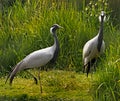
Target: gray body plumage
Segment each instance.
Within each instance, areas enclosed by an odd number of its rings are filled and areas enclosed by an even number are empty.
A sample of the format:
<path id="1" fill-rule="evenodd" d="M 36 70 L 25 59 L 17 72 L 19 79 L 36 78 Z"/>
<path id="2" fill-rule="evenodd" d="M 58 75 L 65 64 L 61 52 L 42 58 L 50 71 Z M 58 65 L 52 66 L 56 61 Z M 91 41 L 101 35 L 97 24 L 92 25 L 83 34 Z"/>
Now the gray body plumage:
<path id="1" fill-rule="evenodd" d="M 96 59 L 100 54 L 104 52 L 105 48 L 105 44 L 103 38 L 103 27 L 104 17 L 104 13 L 102 10 L 100 17 L 100 28 L 98 33 L 95 37 L 90 40 L 84 45 L 83 52 L 83 60 L 84 64 L 83 73 L 86 68 L 87 70 L 87 77 L 88 75 L 88 74 L 90 70 L 90 69 L 93 65 L 95 63 Z"/>
<path id="2" fill-rule="evenodd" d="M 10 79 L 10 83 L 11 85 L 14 78 L 17 73 L 18 72 L 22 70 L 33 68 L 38 67 L 44 66 L 45 65 L 51 61 L 51 62 L 55 62 L 55 61 L 57 58 L 59 51 L 59 44 L 56 33 L 55 33 L 58 28 L 60 28 L 62 27 L 57 24 L 55 24 L 51 27 L 50 31 L 54 38 L 54 42 L 53 46 L 38 50 L 31 53 L 22 60 L 15 66 L 13 70 L 8 76 L 6 80 L 6 83 L 9 77 Z"/>

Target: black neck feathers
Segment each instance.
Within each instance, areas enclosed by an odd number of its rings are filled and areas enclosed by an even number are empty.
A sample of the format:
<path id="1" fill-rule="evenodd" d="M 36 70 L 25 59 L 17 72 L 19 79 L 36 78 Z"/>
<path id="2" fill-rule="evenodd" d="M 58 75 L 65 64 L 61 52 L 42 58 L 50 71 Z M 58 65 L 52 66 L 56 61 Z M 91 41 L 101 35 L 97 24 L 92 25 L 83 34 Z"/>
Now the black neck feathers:
<path id="1" fill-rule="evenodd" d="M 100 29 L 98 35 L 99 33 L 98 38 L 98 43 L 97 48 L 99 52 L 100 52 L 102 44 L 103 38 L 103 21 L 104 17 L 102 17 L 101 20 Z"/>
<path id="2" fill-rule="evenodd" d="M 58 56 L 59 51 L 60 49 L 58 39 L 54 29 L 52 30 L 53 34 L 54 40 L 55 49 L 53 57 L 50 62 L 50 63 L 54 63 L 56 60 Z"/>

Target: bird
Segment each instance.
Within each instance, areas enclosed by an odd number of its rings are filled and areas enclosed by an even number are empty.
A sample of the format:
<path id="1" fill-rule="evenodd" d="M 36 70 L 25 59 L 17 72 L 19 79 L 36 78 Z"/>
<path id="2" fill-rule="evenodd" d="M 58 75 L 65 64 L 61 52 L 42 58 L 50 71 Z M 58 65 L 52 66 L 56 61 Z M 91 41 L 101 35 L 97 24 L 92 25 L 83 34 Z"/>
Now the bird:
<path id="1" fill-rule="evenodd" d="M 83 57 L 83 74 L 86 70 L 87 74 L 87 78 L 88 76 L 89 71 L 90 73 L 90 69 L 95 63 L 97 58 L 103 53 L 104 53 L 105 49 L 105 43 L 103 39 L 103 26 L 106 16 L 105 17 L 105 12 L 103 11 L 101 11 L 101 13 L 99 17 L 100 25 L 99 31 L 97 35 L 85 43 L 84 47 L 83 48 L 83 52 L 82 57 L 83 55 L 82 59 Z M 96 70 L 95 66 L 94 69 Z"/>
<path id="2" fill-rule="evenodd" d="M 60 48 L 58 39 L 56 34 L 56 30 L 60 28 L 64 28 L 60 26 L 61 25 L 55 24 L 50 28 L 50 33 L 51 33 L 54 39 L 54 44 L 51 46 L 43 49 L 37 50 L 33 52 L 28 55 L 18 63 L 17 64 L 13 69 L 11 73 L 10 72 L 7 78 L 5 84 L 9 78 L 10 80 L 10 85 L 11 85 L 13 80 L 17 73 L 24 70 L 31 69 L 36 67 L 40 67 L 44 66 L 48 63 L 51 62 L 49 63 L 54 63 L 56 60 L 57 59 Z M 35 78 L 33 79 L 37 80 L 32 74 L 31 75 Z"/>

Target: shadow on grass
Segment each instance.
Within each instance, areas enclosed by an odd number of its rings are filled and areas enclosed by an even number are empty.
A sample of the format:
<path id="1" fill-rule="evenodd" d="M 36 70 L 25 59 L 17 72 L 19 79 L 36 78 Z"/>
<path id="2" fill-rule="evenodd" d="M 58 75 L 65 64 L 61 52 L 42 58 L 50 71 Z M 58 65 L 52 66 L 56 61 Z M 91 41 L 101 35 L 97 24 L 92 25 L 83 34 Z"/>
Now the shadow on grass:
<path id="1" fill-rule="evenodd" d="M 5 95 L 1 96 L 0 97 L 0 101 L 38 101 L 38 98 L 34 97 L 30 97 L 26 94 L 21 94 L 23 95 L 13 96 L 15 97 L 11 96 L 13 97 L 9 96 L 3 96 Z"/>
<path id="2" fill-rule="evenodd" d="M 66 98 L 57 98 L 57 97 L 53 95 L 54 96 L 41 97 L 42 98 L 32 97 L 34 96 L 31 97 L 26 94 L 21 94 L 23 95 L 13 96 L 15 97 L 11 96 L 13 97 L 9 96 L 3 96 L 5 95 L 1 96 L 0 97 L 0 101 L 54 101 L 52 100 L 57 101 L 67 101 L 70 99 Z"/>

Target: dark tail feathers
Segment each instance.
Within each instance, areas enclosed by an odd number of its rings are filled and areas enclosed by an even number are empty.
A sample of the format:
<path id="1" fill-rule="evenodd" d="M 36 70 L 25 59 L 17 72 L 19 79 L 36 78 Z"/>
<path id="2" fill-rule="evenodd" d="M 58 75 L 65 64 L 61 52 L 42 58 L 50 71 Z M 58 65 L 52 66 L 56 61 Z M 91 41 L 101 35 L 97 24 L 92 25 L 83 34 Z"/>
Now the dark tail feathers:
<path id="1" fill-rule="evenodd" d="M 12 85 L 12 82 L 15 76 L 20 69 L 19 68 L 22 63 L 22 61 L 20 62 L 16 65 L 12 71 L 12 72 L 9 73 L 6 79 L 5 83 L 5 85 L 10 77 L 10 85 Z"/>

